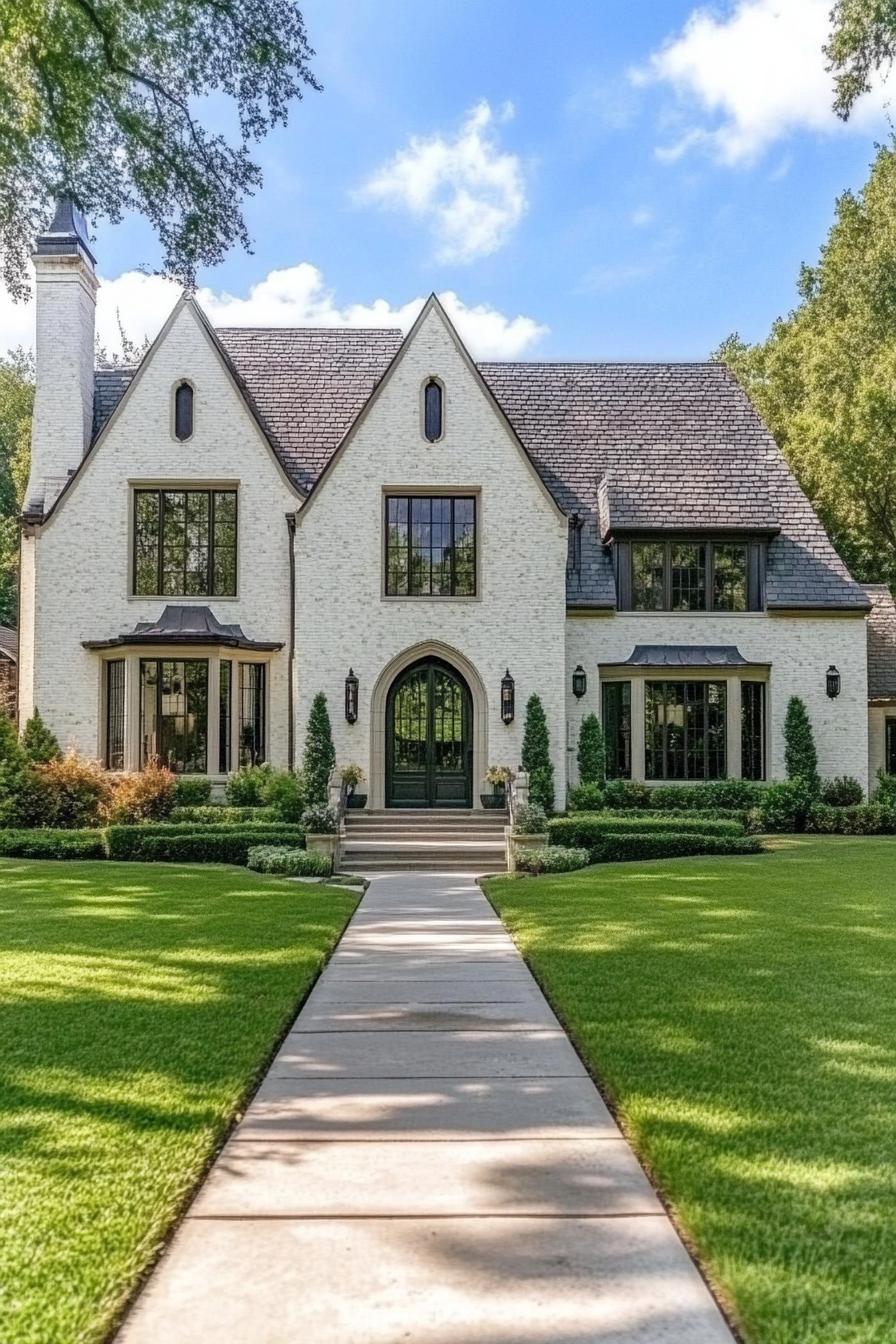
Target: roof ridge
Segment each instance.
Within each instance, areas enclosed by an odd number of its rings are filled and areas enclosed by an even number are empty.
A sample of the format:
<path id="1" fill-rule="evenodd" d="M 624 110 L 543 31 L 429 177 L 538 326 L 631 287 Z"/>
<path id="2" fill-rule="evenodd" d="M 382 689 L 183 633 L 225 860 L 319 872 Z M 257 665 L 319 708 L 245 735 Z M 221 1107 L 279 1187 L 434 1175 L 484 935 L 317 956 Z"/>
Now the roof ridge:
<path id="1" fill-rule="evenodd" d="M 492 359 L 476 361 L 478 365 L 499 365 L 507 367 L 545 368 L 558 367 L 650 367 L 727 368 L 721 361 L 709 360 L 656 359 L 582 359 L 532 360 L 514 360 Z"/>
<path id="2" fill-rule="evenodd" d="M 238 324 L 217 326 L 213 327 L 216 332 L 276 333 L 283 332 L 289 333 L 298 332 L 369 335 L 386 335 L 403 337 L 404 333 L 400 327 L 372 327 L 319 325 L 246 325 Z"/>

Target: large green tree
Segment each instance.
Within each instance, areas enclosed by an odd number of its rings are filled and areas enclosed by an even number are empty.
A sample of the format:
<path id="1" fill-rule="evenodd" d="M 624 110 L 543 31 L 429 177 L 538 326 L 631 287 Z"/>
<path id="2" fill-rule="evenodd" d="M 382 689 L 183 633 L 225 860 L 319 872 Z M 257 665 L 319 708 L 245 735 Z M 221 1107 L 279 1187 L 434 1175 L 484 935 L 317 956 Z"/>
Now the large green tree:
<path id="1" fill-rule="evenodd" d="M 798 305 L 789 315 L 776 321 L 767 340 L 751 346 L 732 335 L 715 353 L 733 369 L 772 430 L 843 557 L 860 580 L 896 583 L 896 147 L 896 140 L 878 149 L 869 179 L 860 192 L 846 191 L 836 202 L 835 219 L 816 265 L 801 268 Z"/>
<path id="2" fill-rule="evenodd" d="M 319 87 L 307 63 L 312 55 L 301 13 L 292 0 L 4 0 L 0 6 L 0 264 L 7 287 L 18 296 L 27 292 L 26 260 L 34 237 L 50 219 L 54 195 L 66 191 L 90 217 L 118 220 L 125 210 L 138 210 L 151 222 L 162 245 L 163 270 L 189 284 L 198 266 L 217 263 L 233 243 L 250 243 L 240 204 L 261 183 L 261 172 L 249 149 L 275 125 L 286 123 L 290 102 L 302 96 L 303 86 Z M 213 119 L 232 121 L 230 135 L 208 125 Z M 214 94 L 229 99 L 229 110 L 209 100 Z"/>
<path id="3" fill-rule="evenodd" d="M 872 76 L 878 69 L 889 69 L 896 56 L 896 0 L 835 0 L 831 15 L 832 31 L 825 49 L 829 69 L 835 77 L 835 110 L 844 120 L 848 118 L 858 98 L 870 89 Z"/>
<path id="4" fill-rule="evenodd" d="M 17 516 L 27 481 L 30 450 L 30 435 L 34 390 L 34 357 L 20 350 L 0 358 L 0 624 L 16 624 L 18 539 Z"/>

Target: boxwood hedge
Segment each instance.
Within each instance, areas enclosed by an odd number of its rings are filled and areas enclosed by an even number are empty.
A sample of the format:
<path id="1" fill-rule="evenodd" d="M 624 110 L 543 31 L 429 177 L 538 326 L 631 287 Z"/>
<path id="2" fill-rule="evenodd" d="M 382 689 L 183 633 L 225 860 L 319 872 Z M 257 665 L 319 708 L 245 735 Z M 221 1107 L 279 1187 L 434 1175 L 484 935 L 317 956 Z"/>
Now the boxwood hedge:
<path id="1" fill-rule="evenodd" d="M 0 856 L 42 859 L 104 859 L 106 855 L 104 832 L 98 829 L 65 830 L 53 829 L 7 830 L 0 830 Z"/>
<path id="2" fill-rule="evenodd" d="M 738 820 L 695 817 L 688 815 L 657 815 L 649 813 L 630 814 L 620 813 L 575 813 L 569 816 L 551 819 L 548 824 L 548 835 L 552 844 L 591 849 L 608 834 L 682 834 L 737 837 L 744 835 L 744 826 Z"/>
<path id="3" fill-rule="evenodd" d="M 211 862 L 246 864 L 249 848 L 265 844 L 277 844 L 300 848 L 304 842 L 302 832 L 294 826 L 283 825 L 253 826 L 214 826 L 202 827 L 192 824 L 163 824 L 150 826 L 110 826 L 106 833 L 108 855 L 110 859 L 127 861 Z"/>

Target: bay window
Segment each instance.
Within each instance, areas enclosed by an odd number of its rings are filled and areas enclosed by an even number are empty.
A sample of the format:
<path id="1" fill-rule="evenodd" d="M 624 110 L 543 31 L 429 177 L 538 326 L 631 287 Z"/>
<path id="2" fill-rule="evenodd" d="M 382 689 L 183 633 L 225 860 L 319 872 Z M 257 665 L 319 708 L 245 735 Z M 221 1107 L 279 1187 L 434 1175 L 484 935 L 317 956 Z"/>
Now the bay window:
<path id="1" fill-rule="evenodd" d="M 609 779 L 631 779 L 631 683 L 627 681 L 606 682 L 602 688 L 603 725 L 606 747 L 606 774 Z"/>
<path id="2" fill-rule="evenodd" d="M 140 659 L 140 762 L 141 768 L 156 760 L 176 773 L 207 773 L 208 707 L 208 661 L 201 659 Z"/>
<path id="3" fill-rule="evenodd" d="M 266 736 L 265 665 L 258 663 L 239 663 L 239 763 L 241 767 L 262 764 L 266 758 Z"/>
<path id="4" fill-rule="evenodd" d="M 724 778 L 726 773 L 726 685 L 724 681 L 647 681 L 645 686 L 645 776 L 647 780 L 712 780 Z"/>

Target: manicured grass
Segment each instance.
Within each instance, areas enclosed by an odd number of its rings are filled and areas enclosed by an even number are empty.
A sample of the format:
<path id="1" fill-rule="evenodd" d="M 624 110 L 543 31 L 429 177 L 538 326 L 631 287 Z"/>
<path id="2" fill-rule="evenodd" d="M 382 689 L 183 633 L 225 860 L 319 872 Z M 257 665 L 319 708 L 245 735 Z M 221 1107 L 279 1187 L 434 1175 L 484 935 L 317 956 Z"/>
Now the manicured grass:
<path id="1" fill-rule="evenodd" d="M 247 1090 L 253 1085 L 357 902 L 353 893 L 263 877 L 233 868 L 1 860 L 0 882 L 0 1338 L 22 1344 L 90 1344 L 103 1339 L 217 1146 Z"/>
<path id="2" fill-rule="evenodd" d="M 744 1337 L 753 1344 L 892 1344 L 896 1339 L 896 838 L 777 837 L 765 856 L 606 865 L 563 876 L 488 882 L 490 895 L 607 1096 Z"/>

